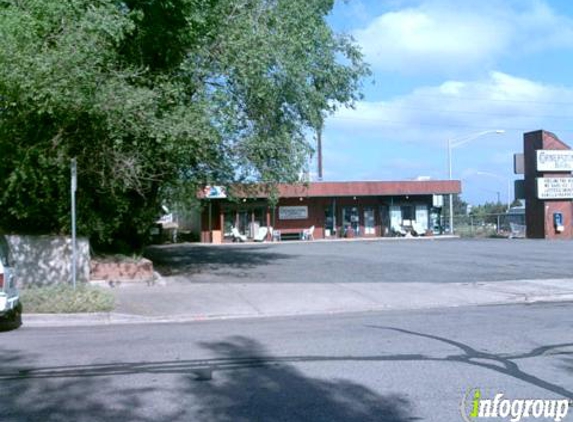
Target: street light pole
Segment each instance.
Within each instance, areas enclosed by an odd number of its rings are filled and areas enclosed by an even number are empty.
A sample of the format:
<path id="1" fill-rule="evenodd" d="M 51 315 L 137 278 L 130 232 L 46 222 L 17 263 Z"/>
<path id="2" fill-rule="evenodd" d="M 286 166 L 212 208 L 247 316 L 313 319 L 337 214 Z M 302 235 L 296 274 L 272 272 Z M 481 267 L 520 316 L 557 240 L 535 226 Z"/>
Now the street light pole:
<path id="1" fill-rule="evenodd" d="M 451 192 L 449 195 L 449 230 L 450 234 L 454 235 L 453 226 L 453 195 Z M 452 180 L 452 162 L 451 157 L 452 151 L 452 144 L 451 139 L 448 139 L 448 168 L 449 172 L 448 174 L 449 180 Z"/>
<path id="2" fill-rule="evenodd" d="M 489 134 L 504 134 L 506 130 L 498 129 L 496 130 L 488 130 L 468 135 L 467 136 L 455 139 L 448 139 L 448 172 L 449 180 L 452 180 L 452 149 L 465 144 L 482 136 Z M 450 234 L 454 235 L 453 212 L 453 195 L 451 192 L 449 195 L 449 206 Z"/>

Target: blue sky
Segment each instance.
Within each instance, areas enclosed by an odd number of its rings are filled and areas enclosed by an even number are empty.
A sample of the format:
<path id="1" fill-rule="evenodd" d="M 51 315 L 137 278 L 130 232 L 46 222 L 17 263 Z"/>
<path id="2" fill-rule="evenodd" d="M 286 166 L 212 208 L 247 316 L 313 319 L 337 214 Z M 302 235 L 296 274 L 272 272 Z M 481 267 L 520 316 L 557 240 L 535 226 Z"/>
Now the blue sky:
<path id="1" fill-rule="evenodd" d="M 463 182 L 463 198 L 473 204 L 496 200 L 498 191 L 505 202 L 508 182 L 520 177 L 513 174 L 513 154 L 523 149 L 523 132 L 542 129 L 553 132 L 563 141 L 573 146 L 573 0 L 349 0 L 345 2 L 339 0 L 329 20 L 335 31 L 351 34 L 360 46 L 373 72 L 372 78 L 364 81 L 364 99 L 353 109 L 342 109 L 327 120 L 323 137 L 324 180 L 409 180 L 422 175 L 441 180 L 447 178 L 447 139 L 458 140 L 483 131 L 503 129 L 506 133 L 483 135 L 453 150 L 453 176 Z"/>

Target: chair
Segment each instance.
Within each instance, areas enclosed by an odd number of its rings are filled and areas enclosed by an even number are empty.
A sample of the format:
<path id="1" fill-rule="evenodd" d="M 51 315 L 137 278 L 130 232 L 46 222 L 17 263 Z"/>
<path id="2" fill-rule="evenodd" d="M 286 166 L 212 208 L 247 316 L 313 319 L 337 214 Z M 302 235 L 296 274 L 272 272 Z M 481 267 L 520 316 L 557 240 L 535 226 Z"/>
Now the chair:
<path id="1" fill-rule="evenodd" d="M 314 236 L 313 235 L 315 227 L 314 225 L 307 229 L 303 230 L 302 236 L 302 240 L 314 240 Z"/>
<path id="2" fill-rule="evenodd" d="M 240 233 L 236 227 L 233 227 L 232 230 L 233 242 L 235 242 L 238 240 L 241 242 L 245 242 L 247 239 L 248 238 L 244 235 L 240 234 Z"/>
<path id="3" fill-rule="evenodd" d="M 392 225 L 391 230 L 393 235 L 396 236 L 406 236 L 408 233 L 399 225 Z"/>
<path id="4" fill-rule="evenodd" d="M 413 220 L 412 225 L 413 230 L 417 236 L 424 236 L 426 232 L 426 231 L 423 226 L 423 225 Z"/>
<path id="5" fill-rule="evenodd" d="M 265 227 L 259 227 L 257 235 L 252 239 L 256 242 L 262 242 L 266 241 L 267 236 L 269 232 L 269 228 Z"/>
<path id="6" fill-rule="evenodd" d="M 273 231 L 272 226 L 270 230 L 272 236 L 271 239 L 273 242 L 277 241 L 275 242 L 281 241 L 281 231 L 279 230 L 274 230 Z"/>

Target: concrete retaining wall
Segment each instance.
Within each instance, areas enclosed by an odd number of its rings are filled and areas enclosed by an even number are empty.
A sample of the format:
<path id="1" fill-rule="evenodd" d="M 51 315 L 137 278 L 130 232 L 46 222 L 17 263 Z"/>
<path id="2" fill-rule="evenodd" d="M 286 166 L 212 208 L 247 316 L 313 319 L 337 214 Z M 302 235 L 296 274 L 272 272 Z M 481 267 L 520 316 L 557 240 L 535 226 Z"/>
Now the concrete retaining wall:
<path id="1" fill-rule="evenodd" d="M 72 250 L 70 237 L 56 236 L 33 236 L 9 235 L 7 237 L 15 263 L 15 273 L 18 287 L 22 287 L 34 285 L 38 286 L 62 283 L 71 283 L 71 268 Z M 89 240 L 85 238 L 77 238 L 77 282 L 88 282 L 90 277 L 90 261 Z"/>

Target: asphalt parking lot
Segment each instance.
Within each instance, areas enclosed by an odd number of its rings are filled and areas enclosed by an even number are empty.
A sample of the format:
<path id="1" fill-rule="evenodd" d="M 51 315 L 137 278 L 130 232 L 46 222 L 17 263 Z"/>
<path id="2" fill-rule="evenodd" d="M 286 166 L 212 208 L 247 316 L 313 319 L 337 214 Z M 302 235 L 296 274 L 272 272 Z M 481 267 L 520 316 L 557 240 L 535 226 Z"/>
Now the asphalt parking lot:
<path id="1" fill-rule="evenodd" d="M 215 245 L 187 244 L 169 245 L 149 248 L 146 255 L 153 260 L 156 269 L 162 276 L 179 276 L 178 280 L 193 283 L 303 283 L 400 282 L 465 282 L 569 278 L 573 276 L 573 242 L 565 241 L 486 239 L 477 240 L 453 239 L 428 240 L 403 239 L 395 240 L 337 242 L 284 242 L 280 243 Z"/>

